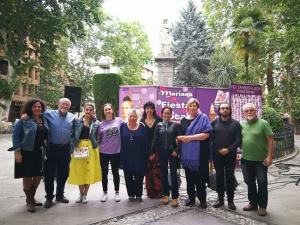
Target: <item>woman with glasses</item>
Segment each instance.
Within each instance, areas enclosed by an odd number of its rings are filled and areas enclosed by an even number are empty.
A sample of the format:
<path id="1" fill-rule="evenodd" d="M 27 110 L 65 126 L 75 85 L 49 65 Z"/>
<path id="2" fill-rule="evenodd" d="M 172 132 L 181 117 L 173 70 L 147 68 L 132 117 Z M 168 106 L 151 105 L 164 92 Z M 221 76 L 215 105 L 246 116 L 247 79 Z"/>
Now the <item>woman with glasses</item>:
<path id="1" fill-rule="evenodd" d="M 178 182 L 177 177 L 178 155 L 178 151 L 176 139 L 180 134 L 180 129 L 179 125 L 171 120 L 172 116 L 172 108 L 167 106 L 162 109 L 161 114 L 164 122 L 159 122 L 156 127 L 154 133 L 149 159 L 153 161 L 157 153 L 159 159 L 163 183 L 162 200 L 164 204 L 169 204 L 169 198 L 170 188 L 168 180 L 168 166 L 170 166 L 171 182 L 171 190 L 172 200 L 171 207 L 178 207 Z M 158 148 L 158 153 L 154 152 Z"/>

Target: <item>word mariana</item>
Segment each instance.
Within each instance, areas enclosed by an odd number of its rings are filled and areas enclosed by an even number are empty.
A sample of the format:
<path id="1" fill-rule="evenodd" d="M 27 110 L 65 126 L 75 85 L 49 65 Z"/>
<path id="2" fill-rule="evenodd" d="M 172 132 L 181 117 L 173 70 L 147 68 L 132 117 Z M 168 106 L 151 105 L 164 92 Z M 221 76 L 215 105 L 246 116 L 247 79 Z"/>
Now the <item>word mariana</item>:
<path id="1" fill-rule="evenodd" d="M 173 92 L 170 90 L 161 90 L 160 93 L 161 96 L 170 97 L 193 97 L 193 94 L 190 92 L 180 92 L 182 91 Z"/>

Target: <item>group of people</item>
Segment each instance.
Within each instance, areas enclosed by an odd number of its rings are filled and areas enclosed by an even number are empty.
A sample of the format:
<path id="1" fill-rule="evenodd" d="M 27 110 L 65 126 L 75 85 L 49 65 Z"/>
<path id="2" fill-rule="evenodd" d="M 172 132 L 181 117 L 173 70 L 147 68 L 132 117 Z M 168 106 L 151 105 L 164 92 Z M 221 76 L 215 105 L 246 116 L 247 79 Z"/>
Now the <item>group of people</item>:
<path id="1" fill-rule="evenodd" d="M 108 170 L 110 163 L 113 177 L 114 189 L 114 201 L 120 202 L 119 190 L 120 182 L 119 168 L 123 169 L 127 192 L 130 201 L 142 201 L 143 187 L 143 181 L 145 176 L 147 196 L 151 198 L 162 198 L 162 202 L 177 207 L 179 193 L 177 169 L 182 165 L 185 171 L 188 197 L 185 206 L 194 206 L 197 198 L 200 202 L 200 207 L 207 208 L 206 195 L 206 188 L 209 181 L 209 170 L 212 160 L 216 171 L 218 200 L 214 205 L 215 209 L 224 205 L 225 183 L 229 209 L 235 210 L 234 198 L 235 164 L 238 147 L 242 147 L 243 151 L 241 163 L 245 182 L 248 186 L 248 194 L 249 204 L 242 209 L 246 211 L 258 209 L 258 215 L 265 216 L 268 199 L 267 180 L 267 169 L 272 163 L 272 156 L 274 145 L 271 127 L 265 120 L 257 118 L 255 105 L 248 103 L 243 108 L 246 120 L 240 123 L 231 118 L 231 109 L 228 103 L 221 104 L 218 109 L 219 118 L 211 122 L 207 116 L 200 111 L 200 105 L 197 99 L 191 97 L 186 104 L 187 116 L 181 119 L 180 123 L 172 121 L 172 108 L 167 106 L 161 109 L 162 118 L 157 116 L 154 103 L 148 102 L 143 106 L 144 112 L 142 118 L 138 119 L 138 113 L 134 108 L 128 111 L 128 122 L 123 122 L 121 118 L 115 116 L 114 108 L 109 102 L 101 108 L 101 123 L 95 118 L 95 106 L 90 103 L 85 103 L 83 116 L 78 120 L 69 110 L 72 102 L 66 98 L 59 99 L 58 110 L 45 111 L 46 106 L 40 99 L 31 99 L 24 105 L 21 118 L 16 122 L 13 137 L 13 146 L 10 150 L 15 151 L 15 178 L 23 178 L 23 187 L 26 197 L 27 209 L 30 213 L 35 211 L 35 206 L 42 206 L 35 199 L 35 193 L 42 177 L 44 177 L 46 196 L 45 208 L 50 208 L 54 197 L 58 202 L 65 203 L 70 202 L 64 195 L 65 182 L 79 186 L 79 196 L 76 202 L 86 204 L 88 191 L 91 184 L 102 181 L 103 194 L 100 201 L 105 203 L 108 199 Z M 54 196 L 54 180 L 55 176 L 57 184 Z"/>

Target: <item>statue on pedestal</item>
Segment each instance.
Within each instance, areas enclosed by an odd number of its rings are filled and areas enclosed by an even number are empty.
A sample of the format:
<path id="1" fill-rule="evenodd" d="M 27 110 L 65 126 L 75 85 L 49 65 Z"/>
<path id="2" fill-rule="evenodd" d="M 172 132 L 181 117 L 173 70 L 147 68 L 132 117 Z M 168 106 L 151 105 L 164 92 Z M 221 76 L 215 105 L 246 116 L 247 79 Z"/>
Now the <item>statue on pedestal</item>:
<path id="1" fill-rule="evenodd" d="M 171 46 L 172 40 L 171 33 L 172 31 L 170 25 L 168 23 L 168 19 L 165 19 L 164 18 L 162 27 L 160 31 L 160 51 L 160 56 L 172 56 L 171 50 Z"/>

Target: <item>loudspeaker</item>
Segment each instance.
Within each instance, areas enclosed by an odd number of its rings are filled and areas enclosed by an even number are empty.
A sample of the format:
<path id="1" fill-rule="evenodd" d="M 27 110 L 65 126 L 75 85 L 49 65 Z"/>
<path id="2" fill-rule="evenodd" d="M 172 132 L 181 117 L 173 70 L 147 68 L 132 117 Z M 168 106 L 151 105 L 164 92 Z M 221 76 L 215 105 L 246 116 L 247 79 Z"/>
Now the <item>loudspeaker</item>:
<path id="1" fill-rule="evenodd" d="M 70 112 L 80 112 L 81 108 L 81 103 L 80 105 L 81 97 L 81 89 L 80 87 L 66 86 L 65 85 L 64 96 L 64 97 L 70 99 L 71 103 Z"/>

